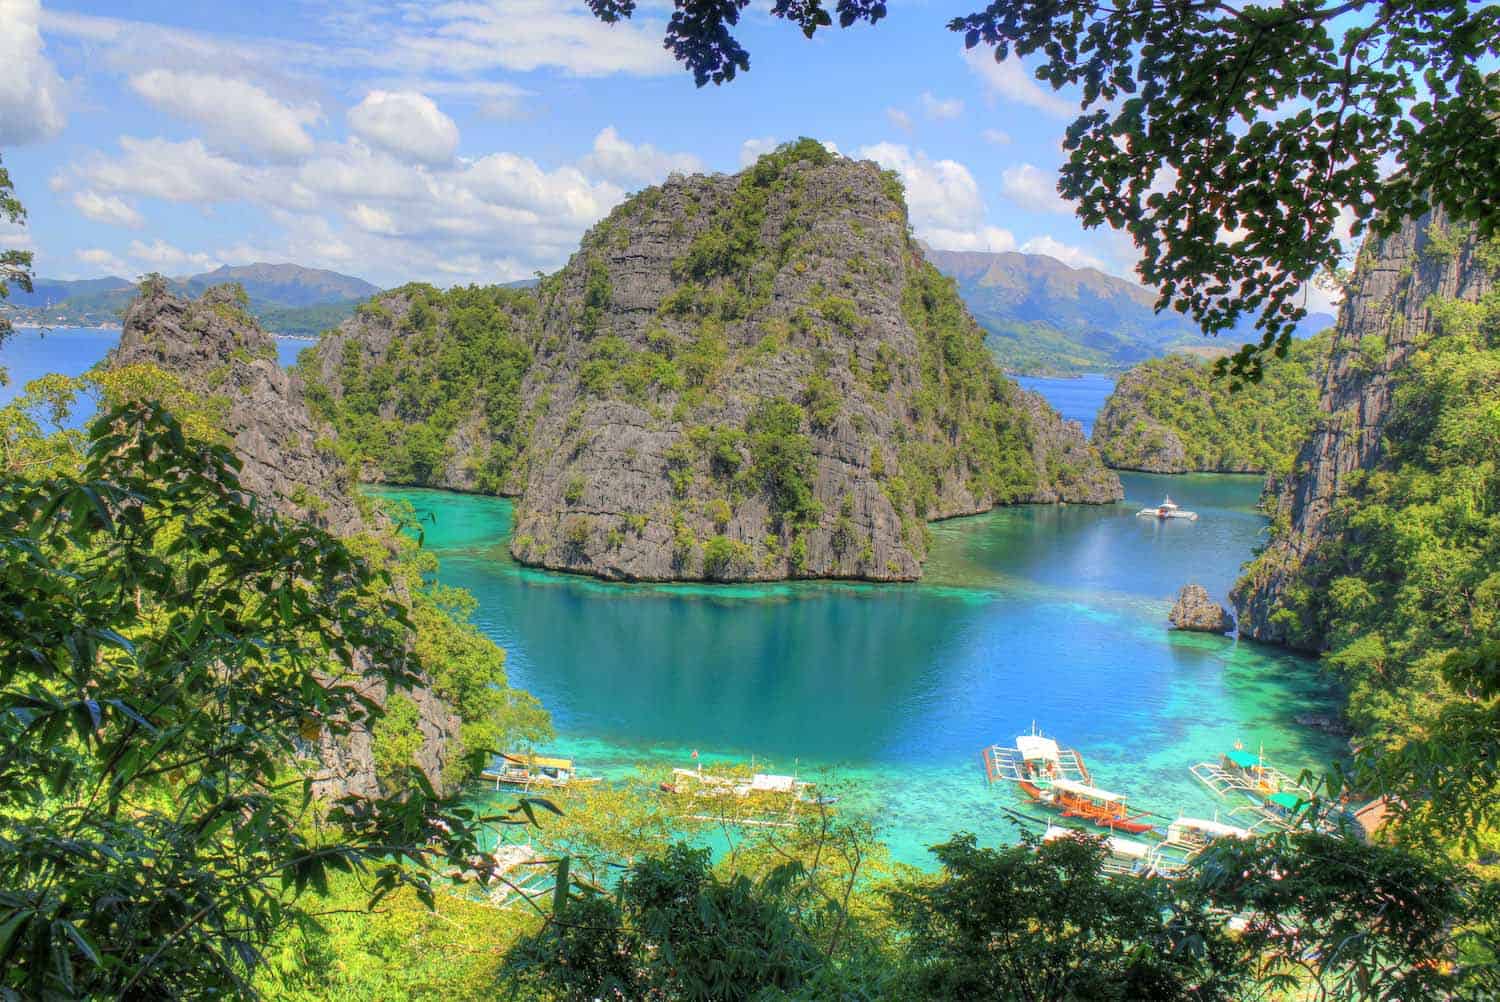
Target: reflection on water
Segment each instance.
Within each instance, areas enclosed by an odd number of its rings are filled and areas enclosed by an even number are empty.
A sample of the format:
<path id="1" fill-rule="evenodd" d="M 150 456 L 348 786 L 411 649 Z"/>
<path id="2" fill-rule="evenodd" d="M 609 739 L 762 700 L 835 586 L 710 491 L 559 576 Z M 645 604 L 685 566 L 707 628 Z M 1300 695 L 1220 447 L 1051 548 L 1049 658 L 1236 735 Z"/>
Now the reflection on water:
<path id="1" fill-rule="evenodd" d="M 986 789 L 977 763 L 980 746 L 1010 739 L 1033 722 L 1084 751 L 1098 781 L 1163 814 L 1212 814 L 1218 804 L 1187 774 L 1187 766 L 1242 740 L 1292 771 L 1323 764 L 1340 751 L 1335 741 L 1296 729 L 1294 714 L 1327 707 L 1331 695 L 1308 660 L 1231 639 L 1170 633 L 1164 624 L 1172 593 L 1191 579 L 1221 598 L 1264 527 L 1253 506 L 1260 487 L 1256 478 L 1126 476 L 1127 502 L 1112 506 L 1024 506 L 938 524 L 925 581 L 914 584 L 793 583 L 723 587 L 613 584 L 522 569 L 505 554 L 511 506 L 503 500 L 420 491 L 389 491 L 433 516 L 426 542 L 442 559 L 442 579 L 476 594 L 479 626 L 508 650 L 511 678 L 537 695 L 554 715 L 565 747 L 599 770 L 644 760 L 687 765 L 691 750 L 765 759 L 806 774 L 831 766 L 861 787 L 849 801 L 878 812 L 898 857 L 928 863 L 923 847 L 965 827 L 992 841 L 1011 836 L 993 807 L 1008 794 Z M 1167 491 L 1203 517 L 1192 523 L 1138 519 L 1132 513 Z"/>

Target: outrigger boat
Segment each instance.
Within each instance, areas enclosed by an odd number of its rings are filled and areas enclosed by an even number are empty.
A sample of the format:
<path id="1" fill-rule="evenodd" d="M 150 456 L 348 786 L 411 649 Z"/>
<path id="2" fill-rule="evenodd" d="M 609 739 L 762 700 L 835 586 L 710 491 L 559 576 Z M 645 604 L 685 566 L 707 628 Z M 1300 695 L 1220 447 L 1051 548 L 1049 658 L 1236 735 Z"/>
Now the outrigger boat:
<path id="1" fill-rule="evenodd" d="M 985 748 L 982 752 L 987 778 L 990 783 L 1003 780 L 1014 782 L 1029 796 L 1035 799 L 1039 797 L 1043 787 L 1057 779 L 1069 779 L 1087 784 L 1091 782 L 1091 777 L 1080 753 L 1074 749 L 1060 747 L 1055 740 L 1041 735 L 1033 726 L 1032 733 L 1016 737 L 1016 748 L 1007 748 L 996 745 Z"/>
<path id="2" fill-rule="evenodd" d="M 1143 820 L 1144 814 L 1131 814 L 1122 795 L 1096 788 L 1080 753 L 1073 749 L 1060 747 L 1057 742 L 1038 733 L 1033 726 L 1033 733 L 1018 737 L 1015 749 L 991 745 L 982 751 L 987 778 L 992 783 L 998 780 L 1014 782 L 1031 801 L 1066 818 L 1076 819 L 1104 829 L 1137 833 L 1151 832 L 1155 826 Z"/>
<path id="3" fill-rule="evenodd" d="M 1171 872 L 1175 867 L 1162 859 L 1158 849 L 1146 843 L 1116 836 L 1106 836 L 1103 841 L 1108 852 L 1102 867 L 1105 872 L 1114 875 L 1135 875 L 1146 876 L 1155 873 Z M 1088 835 L 1079 830 L 1050 824 L 1043 835 L 1043 842 Z"/>
<path id="4" fill-rule="evenodd" d="M 1186 817 L 1180 817 L 1168 824 L 1165 845 L 1183 850 L 1190 858 L 1203 850 L 1215 839 L 1227 837 L 1246 839 L 1252 835 L 1249 829 L 1214 820 Z"/>
<path id="5" fill-rule="evenodd" d="M 1197 520 L 1198 516 L 1196 512 L 1189 511 L 1182 509 L 1167 496 L 1158 506 L 1144 508 L 1137 512 L 1137 517 L 1151 517 L 1159 519 L 1178 519 Z"/>
<path id="6" fill-rule="evenodd" d="M 1202 762 L 1189 767 L 1192 774 L 1221 798 L 1237 791 L 1250 800 L 1248 808 L 1272 824 L 1284 826 L 1293 824 L 1315 798 L 1311 791 L 1284 773 L 1266 764 L 1261 756 L 1237 747 L 1221 757 L 1218 762 Z"/>
<path id="7" fill-rule="evenodd" d="M 599 782 L 600 777 L 578 777 L 572 759 L 553 756 L 545 756 L 527 752 L 501 753 L 495 766 L 480 773 L 481 780 L 495 783 L 497 789 L 503 786 L 531 789 L 536 787 L 561 788 L 574 784 Z"/>
<path id="8" fill-rule="evenodd" d="M 1067 779 L 1056 779 L 1035 800 L 1043 806 L 1060 812 L 1063 817 L 1077 819 L 1102 828 L 1139 834 L 1154 830 L 1155 825 L 1142 819 L 1147 816 L 1143 813 L 1131 814 L 1124 796 Z"/>

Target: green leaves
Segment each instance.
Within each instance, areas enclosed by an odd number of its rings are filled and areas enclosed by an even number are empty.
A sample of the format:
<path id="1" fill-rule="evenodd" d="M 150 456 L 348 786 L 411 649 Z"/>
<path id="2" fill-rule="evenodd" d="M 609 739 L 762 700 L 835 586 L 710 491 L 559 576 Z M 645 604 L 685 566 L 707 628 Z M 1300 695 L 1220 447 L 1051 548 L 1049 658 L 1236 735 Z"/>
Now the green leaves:
<path id="1" fill-rule="evenodd" d="M 52 471 L 43 480 L 0 480 L 0 803 L 0 992 L 29 997 L 243 997 L 265 942 L 297 915 L 300 894 L 326 892 L 329 873 L 377 867 L 392 858 L 423 867 L 433 855 L 434 820 L 454 809 L 420 776 L 397 797 L 366 796 L 315 806 L 312 789 L 327 776 L 302 731 L 308 718 L 336 736 L 384 714 L 367 690 L 384 689 L 396 703 L 412 682 L 411 617 L 391 592 L 391 578 L 325 532 L 281 519 L 245 496 L 228 452 L 192 439 L 158 407 L 133 403 L 95 421 L 81 475 Z M 475 851 L 476 828 L 455 814 L 437 856 L 456 863 Z"/>

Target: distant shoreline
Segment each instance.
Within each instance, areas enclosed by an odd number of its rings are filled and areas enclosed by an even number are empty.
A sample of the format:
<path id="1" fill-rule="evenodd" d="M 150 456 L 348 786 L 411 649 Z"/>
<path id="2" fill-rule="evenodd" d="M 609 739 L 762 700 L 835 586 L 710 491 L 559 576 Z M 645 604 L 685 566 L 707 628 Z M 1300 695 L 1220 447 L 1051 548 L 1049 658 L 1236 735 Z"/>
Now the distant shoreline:
<path id="1" fill-rule="evenodd" d="M 51 331 L 112 331 L 118 333 L 123 331 L 122 325 L 72 325 L 68 324 L 46 325 L 27 324 L 15 323 L 12 328 L 17 331 L 39 332 L 43 333 Z M 267 332 L 277 339 L 315 343 L 320 339 L 316 336 L 298 335 Z"/>

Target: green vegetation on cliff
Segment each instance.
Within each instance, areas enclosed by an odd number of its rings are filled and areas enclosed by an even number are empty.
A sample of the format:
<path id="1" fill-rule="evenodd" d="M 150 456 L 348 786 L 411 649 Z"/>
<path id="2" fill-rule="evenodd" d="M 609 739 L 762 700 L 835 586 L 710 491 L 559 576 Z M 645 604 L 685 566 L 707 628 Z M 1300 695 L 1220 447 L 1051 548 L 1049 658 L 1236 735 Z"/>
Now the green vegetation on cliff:
<path id="1" fill-rule="evenodd" d="M 1479 302 L 1435 301 L 1429 304 L 1432 322 L 1428 336 L 1393 374 L 1392 414 L 1384 431 L 1384 454 L 1374 468 L 1351 475 L 1350 489 L 1335 501 L 1325 535 L 1284 593 L 1274 619 L 1295 645 L 1326 650 L 1325 660 L 1349 686 L 1349 716 L 1361 738 L 1392 747 L 1425 735 L 1445 709 L 1474 699 L 1474 691 L 1458 689 L 1446 668 L 1454 655 L 1500 642 L 1500 292 L 1491 292 Z M 1378 365 L 1384 345 L 1360 343 L 1355 365 Z M 1275 548 L 1246 569 L 1247 581 L 1269 571 Z M 1283 517 L 1272 526 L 1273 541 L 1289 529 Z M 1328 415 L 1331 422 L 1353 422 L 1353 413 Z"/>
<path id="2" fill-rule="evenodd" d="M 358 307 L 356 320 L 396 328 L 382 354 L 375 355 L 353 338 L 328 337 L 299 358 L 298 368 L 306 380 L 314 407 L 337 429 L 339 451 L 363 467 L 372 467 L 380 480 L 416 484 L 434 483 L 452 458 L 449 439 L 462 422 L 477 417 L 488 447 L 474 459 L 480 488 L 497 492 L 523 444 L 519 387 L 532 358 L 523 323 L 536 312 L 533 292 L 499 287 L 458 287 L 445 291 L 415 283 L 386 293 Z M 335 367 L 339 392 L 329 393 L 324 374 Z"/>
<path id="3" fill-rule="evenodd" d="M 1189 355 L 1177 354 L 1139 364 L 1122 376 L 1095 421 L 1092 441 L 1109 467 L 1161 473 L 1210 472 L 1286 472 L 1316 418 L 1319 380 L 1331 342 L 1331 333 L 1325 332 L 1307 340 L 1294 342 L 1286 358 L 1272 358 L 1266 363 L 1262 381 L 1233 388 L 1228 378 L 1215 375 L 1213 364 Z"/>

